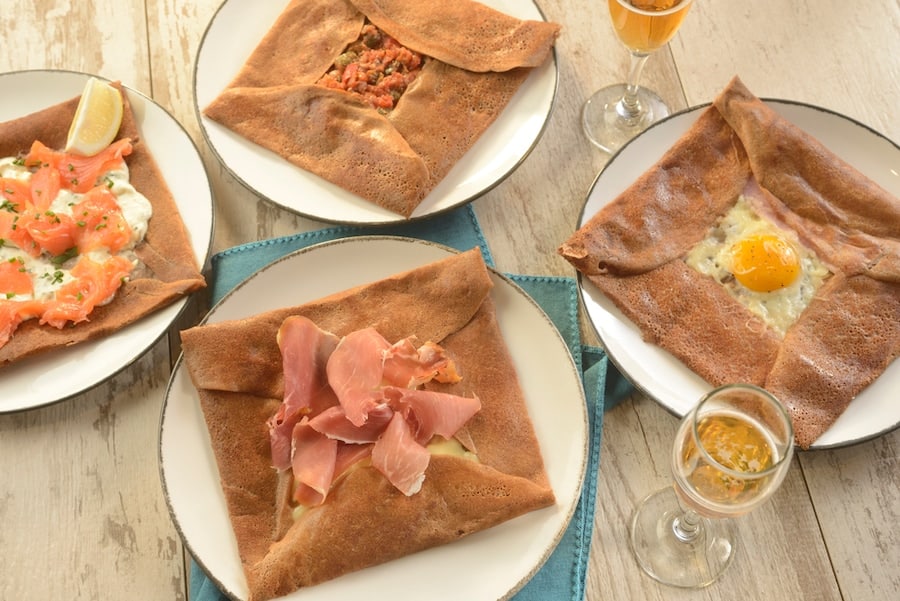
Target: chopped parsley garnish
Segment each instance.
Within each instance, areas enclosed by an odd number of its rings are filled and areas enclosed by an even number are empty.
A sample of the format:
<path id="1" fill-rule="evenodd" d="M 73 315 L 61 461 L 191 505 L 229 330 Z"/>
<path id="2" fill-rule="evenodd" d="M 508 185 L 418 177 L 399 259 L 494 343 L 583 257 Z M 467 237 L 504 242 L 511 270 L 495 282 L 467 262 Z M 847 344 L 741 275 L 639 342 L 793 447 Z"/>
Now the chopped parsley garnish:
<path id="1" fill-rule="evenodd" d="M 51 284 L 59 284 L 63 282 L 64 273 L 60 270 L 56 270 L 52 273 L 46 272 L 40 276 L 43 278 L 49 280 Z"/>
<path id="2" fill-rule="evenodd" d="M 50 260 L 52 264 L 58 267 L 60 266 L 70 259 L 75 257 L 78 255 L 78 251 L 77 247 L 71 247 L 62 253 L 51 258 Z"/>

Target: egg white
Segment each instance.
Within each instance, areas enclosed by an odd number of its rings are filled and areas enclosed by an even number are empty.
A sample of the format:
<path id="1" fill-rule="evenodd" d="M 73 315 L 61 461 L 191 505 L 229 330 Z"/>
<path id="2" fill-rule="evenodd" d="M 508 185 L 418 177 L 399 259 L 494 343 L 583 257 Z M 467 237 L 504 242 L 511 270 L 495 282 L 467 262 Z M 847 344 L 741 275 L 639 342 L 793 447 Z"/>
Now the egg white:
<path id="1" fill-rule="evenodd" d="M 802 245 L 794 232 L 780 228 L 755 213 L 744 197 L 740 196 L 734 206 L 709 231 L 707 237 L 690 250 L 685 258 L 686 263 L 696 271 L 714 278 L 732 296 L 782 336 L 806 308 L 818 289 L 831 273 L 811 250 Z M 732 275 L 732 247 L 741 240 L 751 236 L 767 234 L 777 236 L 790 242 L 797 250 L 800 261 L 800 274 L 792 284 L 771 292 L 758 292 L 745 287 Z"/>

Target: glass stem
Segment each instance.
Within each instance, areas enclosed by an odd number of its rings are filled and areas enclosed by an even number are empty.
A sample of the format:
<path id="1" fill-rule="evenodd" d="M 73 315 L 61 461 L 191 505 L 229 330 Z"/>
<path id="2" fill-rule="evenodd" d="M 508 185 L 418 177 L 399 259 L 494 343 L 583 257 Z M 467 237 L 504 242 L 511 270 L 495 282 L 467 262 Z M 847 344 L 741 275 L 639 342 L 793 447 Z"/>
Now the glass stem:
<path id="1" fill-rule="evenodd" d="M 626 90 L 622 99 L 617 103 L 616 108 L 618 115 L 630 123 L 637 121 L 642 115 L 643 109 L 638 98 L 639 82 L 642 70 L 646 62 L 650 55 L 646 53 L 639 53 L 631 52 L 629 73 L 626 82 Z"/>
<path id="2" fill-rule="evenodd" d="M 672 525 L 673 531 L 677 539 L 684 543 L 688 543 L 692 542 L 699 536 L 701 529 L 701 517 L 694 511 L 689 509 L 684 511 L 682 515 L 674 519 Z"/>

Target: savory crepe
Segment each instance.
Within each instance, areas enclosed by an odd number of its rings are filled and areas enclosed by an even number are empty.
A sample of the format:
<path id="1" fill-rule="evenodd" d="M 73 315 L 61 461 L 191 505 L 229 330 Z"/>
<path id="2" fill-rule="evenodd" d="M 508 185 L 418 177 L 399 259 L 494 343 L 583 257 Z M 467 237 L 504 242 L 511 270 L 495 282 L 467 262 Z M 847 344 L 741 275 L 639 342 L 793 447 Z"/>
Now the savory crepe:
<path id="1" fill-rule="evenodd" d="M 95 307 L 83 322 L 59 328 L 40 324 L 37 318 L 23 321 L 4 345 L 0 346 L 0 367 L 35 354 L 97 338 L 118 330 L 148 314 L 206 285 L 174 199 L 148 148 L 141 138 L 127 94 L 122 94 L 124 105 L 123 120 L 114 145 L 124 141 L 132 150 L 125 158 L 130 184 L 147 199 L 153 209 L 143 240 L 132 250 L 137 264 L 116 292 L 112 301 Z M 69 100 L 28 115 L 0 124 L 0 157 L 21 157 L 27 155 L 36 141 L 50 149 L 62 149 L 80 97 Z M 14 219 L 19 218 L 20 204 L 6 201 L 3 209 Z"/>
<path id="2" fill-rule="evenodd" d="M 413 0 L 292 0 L 226 89 L 203 110 L 204 115 L 297 165 L 365 199 L 407 217 L 492 124 L 532 70 L 547 61 L 560 28 L 557 24 L 517 19 L 470 0 L 455 2 L 424 2 Z M 366 77 L 353 77 L 365 68 Z"/>
<path id="3" fill-rule="evenodd" d="M 806 449 L 830 427 L 857 395 L 886 369 L 900 352 L 900 202 L 753 95 L 736 77 L 660 160 L 563 243 L 558 251 L 639 327 L 644 339 L 669 351 L 713 385 L 742 381 L 764 386 L 784 402 L 793 417 L 797 443 Z"/>
<path id="4" fill-rule="evenodd" d="M 182 332 L 184 359 L 200 399 L 251 598 L 260 601 L 452 541 L 555 502 L 514 366 L 497 323 L 490 292 L 492 283 L 478 248 L 299 306 L 266 312 L 244 319 L 201 325 Z M 413 336 L 427 347 L 438 345 L 453 362 L 456 377 L 428 381 L 422 391 L 472 400 L 480 406 L 451 440 L 429 444 L 430 458 L 419 486 L 401 490 L 375 466 L 377 452 L 349 468 L 312 502 L 286 501 L 285 495 L 298 494 L 296 482 L 307 465 L 275 470 L 277 448 L 273 437 L 291 389 L 297 389 L 293 376 L 286 375 L 294 360 L 283 359 L 284 328 L 301 320 L 314 324 L 322 339 L 341 338 L 341 345 L 358 331 L 373 332 L 392 343 Z M 330 383 L 336 350 L 330 349 L 326 364 Z M 311 423 L 326 410 L 310 412 Z"/>

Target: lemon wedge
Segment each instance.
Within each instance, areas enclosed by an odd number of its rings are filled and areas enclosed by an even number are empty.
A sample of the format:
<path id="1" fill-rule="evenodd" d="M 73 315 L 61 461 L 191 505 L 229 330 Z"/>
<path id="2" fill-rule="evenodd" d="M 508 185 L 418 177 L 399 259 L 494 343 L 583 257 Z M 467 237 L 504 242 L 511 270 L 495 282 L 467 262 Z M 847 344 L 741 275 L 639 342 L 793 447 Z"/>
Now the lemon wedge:
<path id="1" fill-rule="evenodd" d="M 65 151 L 85 156 L 91 156 L 100 152 L 112 143 L 121 125 L 123 114 L 123 100 L 119 89 L 92 76 L 86 83 L 68 133 Z"/>

